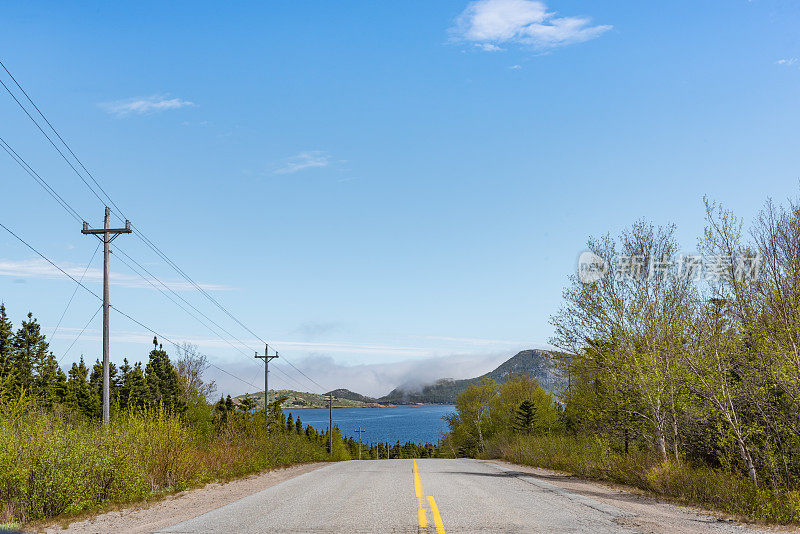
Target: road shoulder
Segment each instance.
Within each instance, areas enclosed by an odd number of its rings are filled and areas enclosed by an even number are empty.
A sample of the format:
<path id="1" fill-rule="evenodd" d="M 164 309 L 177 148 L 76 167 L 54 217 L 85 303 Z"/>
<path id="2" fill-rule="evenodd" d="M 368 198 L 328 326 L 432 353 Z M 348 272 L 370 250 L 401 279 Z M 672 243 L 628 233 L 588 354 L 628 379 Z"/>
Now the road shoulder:
<path id="1" fill-rule="evenodd" d="M 648 533 L 658 534 L 662 533 L 697 534 L 713 532 L 740 532 L 744 534 L 751 534 L 757 532 L 797 532 L 794 527 L 766 527 L 762 525 L 746 525 L 738 524 L 725 514 L 688 506 L 669 503 L 634 489 L 609 483 L 592 481 L 555 471 L 516 464 L 500 460 L 487 460 L 484 462 L 500 466 L 505 470 L 527 475 L 553 486 L 615 508 L 625 513 L 616 519 L 620 525 Z"/>
<path id="2" fill-rule="evenodd" d="M 65 528 L 66 521 L 44 525 L 36 525 L 35 531 L 51 533 L 88 534 L 108 532 L 137 534 L 153 532 L 196 517 L 241 499 L 247 496 L 330 464 L 325 462 L 318 462 L 273 469 L 257 474 L 223 483 L 212 483 L 202 487 L 178 493 L 154 502 L 138 504 L 99 514 L 90 518 L 71 522 Z"/>

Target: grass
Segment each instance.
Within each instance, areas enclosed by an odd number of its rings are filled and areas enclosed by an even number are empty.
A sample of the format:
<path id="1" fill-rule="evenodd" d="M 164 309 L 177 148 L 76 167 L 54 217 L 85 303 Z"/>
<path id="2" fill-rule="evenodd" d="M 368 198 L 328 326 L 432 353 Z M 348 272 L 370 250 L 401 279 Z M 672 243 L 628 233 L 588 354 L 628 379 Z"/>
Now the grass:
<path id="1" fill-rule="evenodd" d="M 305 462 L 331 460 L 323 444 L 294 433 L 275 431 L 266 434 L 264 423 L 257 419 L 237 418 L 218 432 L 188 425 L 181 419 L 161 411 L 118 414 L 105 428 L 97 423 L 64 414 L 42 411 L 33 411 L 0 420 L 0 523 L 17 524 L 50 517 L 79 514 L 109 505 L 138 501 L 204 484 L 211 481 L 231 479 L 272 467 Z"/>
<path id="2" fill-rule="evenodd" d="M 685 463 L 672 461 L 665 464 L 645 451 L 637 451 L 626 454 L 612 450 L 602 440 L 567 436 L 544 436 L 530 437 L 522 436 L 496 442 L 489 449 L 490 455 L 503 458 L 515 463 L 562 471 L 589 478 L 625 484 L 685 503 L 704 506 L 754 521 L 785 524 L 800 522 L 800 491 L 776 491 L 754 485 L 747 479 L 722 470 L 691 466 Z"/>

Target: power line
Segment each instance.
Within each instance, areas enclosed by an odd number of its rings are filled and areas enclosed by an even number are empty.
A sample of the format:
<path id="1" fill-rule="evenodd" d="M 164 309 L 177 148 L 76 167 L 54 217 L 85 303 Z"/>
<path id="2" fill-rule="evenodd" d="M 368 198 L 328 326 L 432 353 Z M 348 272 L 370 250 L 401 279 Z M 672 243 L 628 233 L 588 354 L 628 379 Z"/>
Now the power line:
<path id="1" fill-rule="evenodd" d="M 80 223 L 83 219 L 72 206 L 61 197 L 38 172 L 37 172 L 0 136 L 0 144 L 3 148 L 21 168 L 27 172 L 49 194 L 74 218 Z M 141 268 L 166 288 L 204 317 L 237 341 L 244 346 L 248 346 L 229 332 L 175 292 L 141 265 L 141 264 L 118 247 L 115 247 L 118 251 Z M 55 334 L 61 323 L 77 291 L 78 287 L 77 285 L 51 337 L 52 338 Z M 124 263 L 133 271 L 149 283 L 149 281 L 123 260 L 119 259 Z M 287 378 L 297 383 L 293 378 L 278 368 L 275 369 Z M 170 299 L 185 311 L 191 315 L 193 315 L 172 299 Z M 99 243 L 92 257 L 90 264 L 99 248 Z M 222 336 L 214 332 L 221 340 L 228 342 Z M 82 281 L 86 273 L 85 269 L 80 281 Z M 232 346 L 241 352 L 236 346 Z M 242 353 L 248 356 L 250 354 Z"/>
<path id="2" fill-rule="evenodd" d="M 77 292 L 79 286 L 76 286 L 63 311 L 60 318 L 51 335 L 51 339 L 54 337 L 68 310 Z M 99 242 L 85 269 L 81 276 L 80 281 L 82 282 L 90 266 L 100 247 L 100 243 Z"/>
<path id="3" fill-rule="evenodd" d="M 134 227 L 134 233 L 149 247 L 210 301 L 245 330 L 266 345 L 268 343 L 258 335 L 230 312 L 193 280 L 155 245 L 140 229 Z M 91 173 L 77 156 L 24 89 L 1 60 L 0 65 L 11 78 L 19 89 L 75 160 L 119 213 L 117 216 L 120 220 L 127 219 L 119 207 L 100 185 Z M 0 83 L 23 111 L 47 139 L 65 161 L 92 193 L 105 205 L 105 202 L 44 130 L 38 122 L 5 83 L 0 78 Z M 324 391 L 327 389 L 293 364 L 290 360 L 284 358 L 284 361 L 309 381 L 319 387 Z"/>
<path id="4" fill-rule="evenodd" d="M 106 203 L 89 184 L 78 170 L 74 166 L 45 131 L 31 115 L 22 103 L 17 98 L 4 82 L 0 78 L 0 82 L 9 94 L 37 127 L 50 143 L 84 183 L 103 205 Z"/>
<path id="5" fill-rule="evenodd" d="M 102 304 L 94 313 L 87 323 L 84 326 L 70 345 L 58 360 L 59 366 L 63 359 L 72 348 L 82 335 L 100 311 L 102 308 Z"/>
<path id="6" fill-rule="evenodd" d="M 90 178 L 93 182 L 113 206 L 119 211 L 120 215 L 124 216 L 121 209 L 117 206 L 94 177 L 88 170 L 85 166 L 81 161 L 47 118 L 42 112 L 24 89 L 19 83 L 13 75 L 6 67 L 4 63 L 0 59 L 0 65 L 14 82 L 15 84 L 25 96 L 30 103 L 36 110 L 49 127 L 58 138 L 61 142 Z M 16 102 L 19 104 L 19 101 Z M 12 93 L 12 97 L 14 96 Z M 16 98 L 13 99 L 17 100 Z"/>
<path id="7" fill-rule="evenodd" d="M 1 136 L 0 138 L 0 145 L 18 165 L 19 165 L 65 209 L 69 215 L 76 219 L 79 223 L 83 221 L 81 216 L 38 174 Z"/>
<path id="8" fill-rule="evenodd" d="M 80 281 L 71 275 L 40 252 L 1 222 L 0 226 L 31 250 L 74 282 L 79 286 L 97 298 L 102 301 L 102 297 L 90 289 Z M 146 325 L 113 305 L 111 306 L 114 310 L 138 325 L 175 346 L 177 348 L 181 347 L 175 342 Z M 246 384 L 258 389 L 259 387 L 246 380 L 231 373 L 214 364 L 209 362 L 209 365 L 230 376 Z"/>
<path id="9" fill-rule="evenodd" d="M 119 256 L 116 257 L 132 271 L 175 304 L 205 327 L 217 337 L 245 356 L 249 355 L 233 344 L 183 306 L 133 267 Z M 243 342 L 234 336 L 187 301 L 171 288 L 151 273 L 138 262 L 123 251 L 118 246 L 114 248 L 138 266 L 171 293 L 184 302 L 213 324 L 222 330 L 246 348 L 251 348 Z M 303 387 L 299 382 L 279 368 L 276 368 L 276 370 L 286 377 L 286 378 Z"/>

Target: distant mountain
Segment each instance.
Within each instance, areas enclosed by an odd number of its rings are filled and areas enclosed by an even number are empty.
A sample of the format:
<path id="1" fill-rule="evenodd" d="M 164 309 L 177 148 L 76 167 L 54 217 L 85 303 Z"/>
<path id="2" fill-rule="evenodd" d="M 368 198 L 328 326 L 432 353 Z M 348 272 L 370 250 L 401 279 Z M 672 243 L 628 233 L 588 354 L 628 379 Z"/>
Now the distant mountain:
<path id="1" fill-rule="evenodd" d="M 458 380 L 448 379 L 441 379 L 432 384 L 424 386 L 420 391 L 406 391 L 400 388 L 396 388 L 387 395 L 378 399 L 378 402 L 390 404 L 413 404 L 417 403 L 434 404 L 453 404 L 457 396 L 471 384 L 479 382 L 484 378 L 488 378 L 500 383 L 507 381 L 514 374 L 528 375 L 537 380 L 544 389 L 552 390 L 558 381 L 557 376 L 549 361 L 549 352 L 533 349 L 520 352 L 490 372 L 475 378 Z"/>

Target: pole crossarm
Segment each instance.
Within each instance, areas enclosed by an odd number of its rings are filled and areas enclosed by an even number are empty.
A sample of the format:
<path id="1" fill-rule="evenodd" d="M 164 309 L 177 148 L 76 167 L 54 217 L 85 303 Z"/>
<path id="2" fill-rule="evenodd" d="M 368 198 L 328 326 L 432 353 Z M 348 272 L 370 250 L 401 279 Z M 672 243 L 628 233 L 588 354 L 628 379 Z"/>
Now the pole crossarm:
<path id="1" fill-rule="evenodd" d="M 85 235 L 97 235 L 104 245 L 103 310 L 103 365 L 102 402 L 102 419 L 105 424 L 110 420 L 110 374 L 109 370 L 110 354 L 110 331 L 109 322 L 110 296 L 109 279 L 110 275 L 109 256 L 110 252 L 109 245 L 118 235 L 132 233 L 130 221 L 125 220 L 125 228 L 109 228 L 111 208 L 105 206 L 104 227 L 96 229 L 89 228 L 88 222 L 84 221 L 81 233 Z"/>

